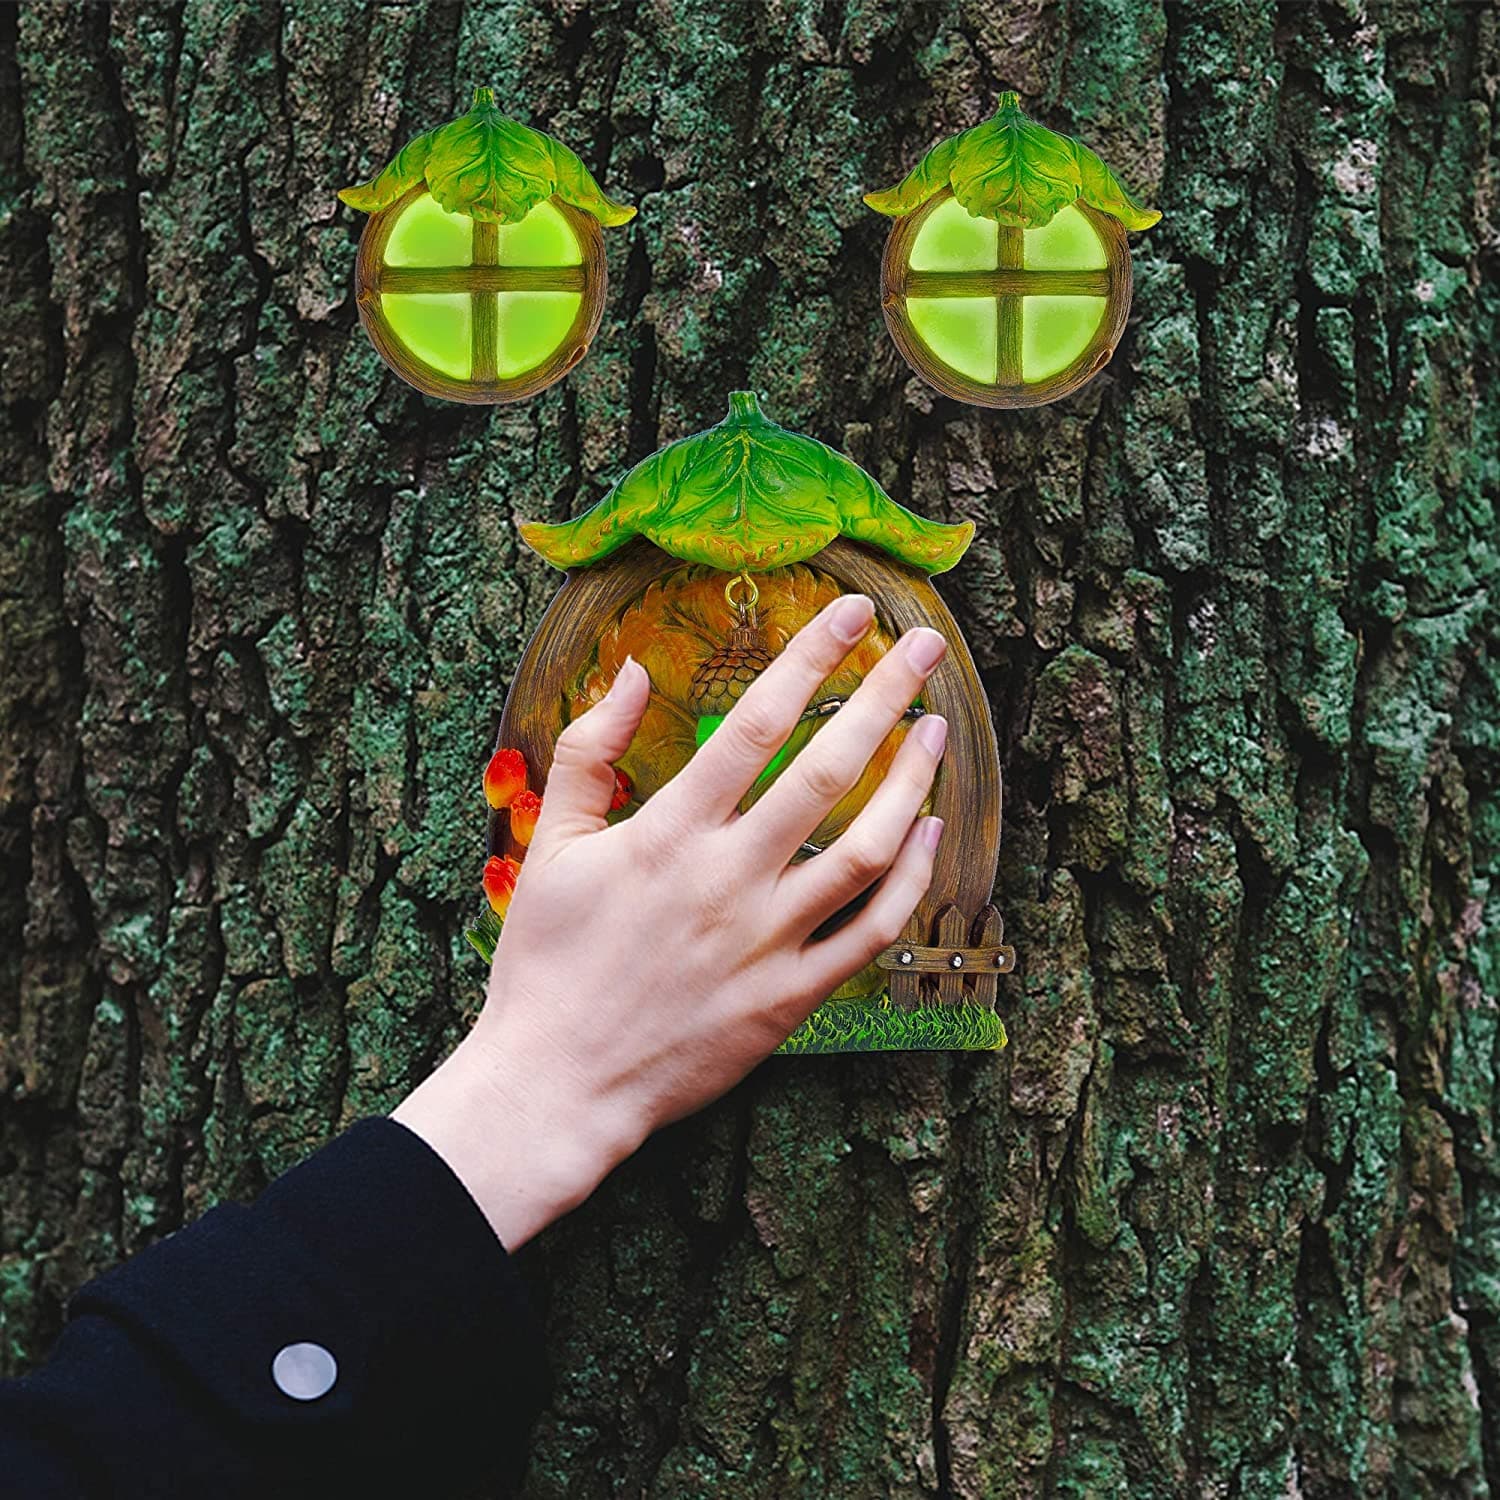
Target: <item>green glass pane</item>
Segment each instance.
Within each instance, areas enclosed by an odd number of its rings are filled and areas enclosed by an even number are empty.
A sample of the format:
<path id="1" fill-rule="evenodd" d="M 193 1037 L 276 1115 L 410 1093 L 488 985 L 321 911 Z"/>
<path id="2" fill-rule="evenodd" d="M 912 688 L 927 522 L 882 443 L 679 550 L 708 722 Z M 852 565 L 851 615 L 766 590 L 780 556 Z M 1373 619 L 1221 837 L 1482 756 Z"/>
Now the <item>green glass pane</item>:
<path id="1" fill-rule="evenodd" d="M 1107 263 L 1103 242 L 1091 223 L 1074 207 L 1062 208 L 1044 227 L 1024 231 L 1023 266 L 1029 269 L 1103 269 Z"/>
<path id="2" fill-rule="evenodd" d="M 1029 383 L 1042 380 L 1067 367 L 1083 352 L 1103 318 L 1107 298 L 1094 296 L 1026 296 L 1022 301 L 1022 378 Z"/>
<path id="3" fill-rule="evenodd" d="M 502 265 L 529 266 L 569 266 L 582 264 L 582 251 L 574 231 L 560 211 L 549 200 L 538 203 L 518 224 L 498 226 L 498 262 Z"/>
<path id="4" fill-rule="evenodd" d="M 564 291 L 529 291 L 499 293 L 497 371 L 502 378 L 512 378 L 539 365 L 559 347 L 575 321 L 582 299 L 580 293 Z"/>
<path id="5" fill-rule="evenodd" d="M 465 293 L 386 293 L 382 295 L 383 311 L 393 330 L 411 352 L 446 375 L 461 380 L 469 379 L 471 371 L 471 298 Z"/>
<path id="6" fill-rule="evenodd" d="M 912 270 L 954 271 L 995 269 L 998 264 L 998 226 L 994 221 L 970 215 L 956 199 L 949 198 L 928 216 L 918 232 L 910 252 L 909 265 Z"/>
<path id="7" fill-rule="evenodd" d="M 986 384 L 994 384 L 998 375 L 997 315 L 995 298 L 985 297 L 941 298 L 911 297 L 907 299 L 908 316 L 916 333 L 937 357 L 959 373 Z"/>
<path id="8" fill-rule="evenodd" d="M 447 212 L 428 194 L 424 193 L 403 211 L 392 230 L 385 249 L 385 262 L 393 266 L 452 266 L 469 265 L 472 261 L 472 220 L 466 216 Z"/>

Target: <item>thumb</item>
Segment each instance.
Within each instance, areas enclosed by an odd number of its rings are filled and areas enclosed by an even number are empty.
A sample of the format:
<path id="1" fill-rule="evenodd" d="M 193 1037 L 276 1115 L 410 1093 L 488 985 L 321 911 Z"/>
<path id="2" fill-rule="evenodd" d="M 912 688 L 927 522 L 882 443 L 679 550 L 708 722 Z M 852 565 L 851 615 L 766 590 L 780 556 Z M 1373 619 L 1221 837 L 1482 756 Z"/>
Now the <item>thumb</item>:
<path id="1" fill-rule="evenodd" d="M 625 754 L 645 711 L 650 691 L 649 673 L 632 657 L 627 655 L 606 695 L 563 729 L 556 742 L 533 844 L 543 844 L 603 829 L 615 790 L 614 762 Z"/>

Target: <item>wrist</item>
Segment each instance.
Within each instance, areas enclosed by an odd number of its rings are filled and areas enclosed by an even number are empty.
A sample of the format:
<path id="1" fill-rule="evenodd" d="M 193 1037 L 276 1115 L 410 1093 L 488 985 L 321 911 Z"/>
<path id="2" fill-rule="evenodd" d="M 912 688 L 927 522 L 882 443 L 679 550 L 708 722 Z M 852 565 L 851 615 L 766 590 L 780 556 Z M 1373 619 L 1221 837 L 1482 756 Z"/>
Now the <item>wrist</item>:
<path id="1" fill-rule="evenodd" d="M 639 1144 L 639 1138 L 573 1078 L 560 1058 L 521 1044 L 484 1016 L 448 1059 L 392 1112 L 393 1118 L 422 1137 L 459 1177 L 508 1251 L 517 1250 L 540 1230 L 586 1200 L 601 1180 Z"/>

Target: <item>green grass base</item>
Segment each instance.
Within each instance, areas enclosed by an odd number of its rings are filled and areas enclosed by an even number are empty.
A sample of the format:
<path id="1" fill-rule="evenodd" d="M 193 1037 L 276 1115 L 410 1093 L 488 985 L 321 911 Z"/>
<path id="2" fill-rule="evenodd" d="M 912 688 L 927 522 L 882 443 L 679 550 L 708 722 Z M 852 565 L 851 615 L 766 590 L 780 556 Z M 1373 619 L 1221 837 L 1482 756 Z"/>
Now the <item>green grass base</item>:
<path id="1" fill-rule="evenodd" d="M 876 1000 L 826 1001 L 776 1049 L 779 1055 L 820 1055 L 863 1052 L 949 1050 L 999 1050 L 1007 1044 L 1006 1030 L 998 1014 L 988 1007 L 968 1002 L 903 1010 L 892 1006 L 887 996 Z"/>
<path id="2" fill-rule="evenodd" d="M 779 1055 L 805 1055 L 897 1051 L 960 1051 L 999 1050 L 1008 1044 L 1003 1022 L 992 1008 L 969 1003 L 902 1010 L 892 1006 L 887 995 L 871 1000 L 831 1000 L 824 1003 L 776 1049 Z M 465 936 L 487 963 L 491 962 L 502 924 L 488 907 Z"/>

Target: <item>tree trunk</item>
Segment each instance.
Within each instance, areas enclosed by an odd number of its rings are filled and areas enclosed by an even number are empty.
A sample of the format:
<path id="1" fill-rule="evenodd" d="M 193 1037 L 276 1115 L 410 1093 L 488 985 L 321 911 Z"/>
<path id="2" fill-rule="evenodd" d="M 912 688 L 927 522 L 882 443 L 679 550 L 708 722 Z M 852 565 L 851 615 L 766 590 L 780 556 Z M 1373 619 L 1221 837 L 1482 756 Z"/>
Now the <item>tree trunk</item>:
<path id="1" fill-rule="evenodd" d="M 484 975 L 459 934 L 476 909 L 484 823 L 478 780 L 512 668 L 558 579 L 517 544 L 513 520 L 575 515 L 647 452 L 721 417 L 731 387 L 758 388 L 772 417 L 841 447 L 923 515 L 979 525 L 969 557 L 941 583 L 986 675 L 1008 794 L 998 897 L 1021 970 L 1001 985 L 1005 1054 L 773 1060 L 697 1121 L 664 1132 L 526 1255 L 547 1305 L 561 1391 L 538 1433 L 526 1497 L 1464 1496 L 1500 1492 L 1500 1162 L 1496 1148 L 1500 687 L 1496 662 L 1496 12 L 1467 4 L 1147 4 L 784 0 L 773 6 L 272 3 L 58 4 L 0 8 L 0 620 L 0 1348 L 12 1371 L 46 1351 L 74 1286 L 228 1196 L 248 1194 L 355 1118 L 390 1107 L 459 1036 Z M 386 372 L 356 323 L 350 280 L 362 221 L 333 195 L 465 105 L 473 83 L 569 143 L 640 216 L 605 238 L 614 282 L 595 349 L 566 382 L 517 407 L 461 408 L 423 399 Z M 984 118 L 1007 86 L 1044 122 L 1082 136 L 1164 220 L 1134 242 L 1135 311 L 1114 363 L 1078 395 L 1038 411 L 987 412 L 934 397 L 895 355 L 877 305 L 884 223 L 860 204 L 941 136 Z"/>

